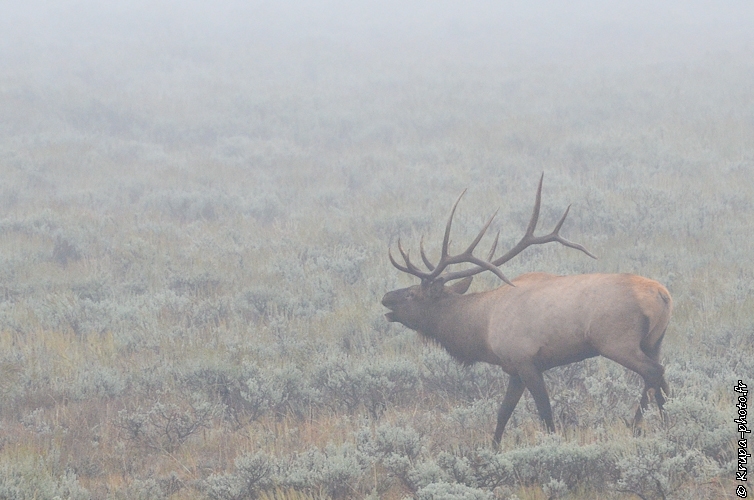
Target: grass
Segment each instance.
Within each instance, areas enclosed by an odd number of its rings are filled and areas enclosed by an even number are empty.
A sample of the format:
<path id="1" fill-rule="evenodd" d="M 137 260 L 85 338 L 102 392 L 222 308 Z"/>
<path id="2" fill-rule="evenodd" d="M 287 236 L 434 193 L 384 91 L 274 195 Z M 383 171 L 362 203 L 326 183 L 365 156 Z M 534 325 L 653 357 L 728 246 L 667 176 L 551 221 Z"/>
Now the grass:
<path id="1" fill-rule="evenodd" d="M 751 115 L 752 58 L 738 53 L 733 64 L 709 56 L 678 64 L 512 66 L 427 60 L 419 64 L 390 61 L 389 72 L 342 52 L 263 55 L 293 58 L 277 75 L 257 77 L 252 56 L 232 72 L 221 62 L 204 61 L 163 74 L 157 65 L 139 69 L 124 61 L 129 91 L 86 84 L 62 68 L 56 81 L 33 84 L 23 76 L 2 82 L 0 160 L 0 486 L 0 496 L 23 498 L 399 498 L 453 485 L 473 489 L 478 497 L 542 499 L 557 494 L 564 498 L 733 498 L 733 383 L 754 373 L 750 336 L 754 327 L 754 291 L 749 261 L 754 221 L 754 124 Z M 553 370 L 546 376 L 559 429 L 556 437 L 544 435 L 528 393 L 512 417 L 499 454 L 490 449 L 495 412 L 506 386 L 503 374 L 491 367 L 462 368 L 411 332 L 384 321 L 380 299 L 386 291 L 413 283 L 391 266 L 385 253 L 398 237 L 415 252 L 423 233 L 434 256 L 449 207 L 462 188 L 469 187 L 454 224 L 454 245 L 470 240 L 492 210 L 502 208 L 491 232 L 501 231 L 503 246 L 511 246 L 525 229 L 539 172 L 546 172 L 541 227 L 551 226 L 568 203 L 574 204 L 563 232 L 601 257 L 596 262 L 558 246 L 529 249 L 505 267 L 508 277 L 535 270 L 557 273 L 631 272 L 657 279 L 669 287 L 676 303 L 662 356 L 673 392 L 667 425 L 651 412 L 642 436 L 635 438 L 623 421 L 632 416 L 640 395 L 639 378 L 603 358 Z M 270 464 L 269 483 L 253 483 L 248 457 L 260 452 Z M 323 68 L 319 79 L 297 69 L 296 56 Z M 493 277 L 479 276 L 472 291 L 499 286 Z"/>

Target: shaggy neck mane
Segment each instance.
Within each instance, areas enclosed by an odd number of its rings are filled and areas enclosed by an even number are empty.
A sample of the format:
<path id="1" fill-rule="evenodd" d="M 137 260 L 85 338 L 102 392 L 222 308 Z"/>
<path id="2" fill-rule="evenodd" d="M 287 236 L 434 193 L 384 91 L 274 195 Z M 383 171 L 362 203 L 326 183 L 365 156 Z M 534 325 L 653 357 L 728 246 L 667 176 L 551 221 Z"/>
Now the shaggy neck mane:
<path id="1" fill-rule="evenodd" d="M 470 365 L 479 361 L 489 361 L 494 356 L 489 349 L 486 335 L 487 313 L 483 310 L 485 301 L 480 300 L 482 293 L 450 297 L 437 303 L 429 317 L 434 319 L 418 332 L 424 337 L 440 345 L 456 360 L 465 365 Z"/>

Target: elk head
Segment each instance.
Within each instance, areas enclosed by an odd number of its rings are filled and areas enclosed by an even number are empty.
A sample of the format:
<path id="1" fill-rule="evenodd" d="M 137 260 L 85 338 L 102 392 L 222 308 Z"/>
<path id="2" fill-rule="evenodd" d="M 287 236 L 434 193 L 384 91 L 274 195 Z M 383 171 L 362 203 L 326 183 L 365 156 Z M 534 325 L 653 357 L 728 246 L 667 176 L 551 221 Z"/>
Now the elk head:
<path id="1" fill-rule="evenodd" d="M 382 304 L 392 310 L 384 315 L 389 322 L 398 322 L 416 331 L 427 331 L 428 326 L 426 318 L 431 317 L 431 310 L 442 303 L 446 299 L 463 294 L 468 290 L 473 278 L 468 277 L 458 282 L 445 287 L 445 279 L 438 278 L 433 281 L 389 292 L 382 298 Z"/>
<path id="2" fill-rule="evenodd" d="M 447 222 L 443 239 L 440 260 L 436 265 L 431 262 L 424 251 L 423 237 L 420 241 L 420 256 L 428 271 L 423 271 L 411 262 L 409 252 L 404 250 L 399 239 L 398 248 L 405 265 L 396 261 L 389 249 L 389 258 L 392 265 L 401 271 L 421 279 L 421 284 L 389 292 L 382 298 L 382 304 L 390 310 L 385 316 L 389 322 L 399 322 L 412 329 L 426 334 L 437 315 L 432 313 L 437 309 L 445 309 L 445 303 L 458 297 L 468 290 L 474 275 L 488 270 L 510 286 L 515 286 L 502 272 L 498 267 L 513 258 L 530 245 L 558 242 L 568 247 L 578 249 L 593 258 L 597 258 L 581 245 L 567 240 L 560 236 L 559 232 L 570 210 L 569 205 L 554 228 L 548 235 L 534 236 L 540 210 L 543 173 L 539 181 L 534 208 L 525 234 L 513 248 L 498 258 L 493 260 L 500 234 L 496 236 L 486 259 L 477 258 L 473 253 L 497 214 L 497 210 L 491 217 L 468 247 L 462 252 L 456 255 L 449 255 L 449 244 L 452 221 L 458 204 L 466 191 L 462 192 L 454 204 Z M 472 268 L 451 272 L 445 271 L 449 266 L 462 263 L 475 264 Z M 450 281 L 459 280 L 456 284 L 447 285 Z"/>

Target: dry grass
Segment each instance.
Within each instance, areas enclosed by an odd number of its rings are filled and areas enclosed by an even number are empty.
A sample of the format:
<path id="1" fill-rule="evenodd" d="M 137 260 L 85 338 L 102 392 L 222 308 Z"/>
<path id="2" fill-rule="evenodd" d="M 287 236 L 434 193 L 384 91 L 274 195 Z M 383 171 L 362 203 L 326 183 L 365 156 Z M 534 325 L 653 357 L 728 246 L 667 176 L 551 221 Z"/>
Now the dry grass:
<path id="1" fill-rule="evenodd" d="M 664 455 L 664 461 L 694 450 L 710 464 L 666 475 L 675 498 L 731 498 L 732 425 L 718 423 L 732 416 L 732 383 L 753 373 L 754 291 L 749 259 L 754 221 L 754 129 L 750 115 L 751 58 L 741 55 L 737 69 L 710 59 L 695 61 L 688 69 L 638 65 L 613 71 L 567 65 L 546 68 L 489 66 L 439 71 L 432 61 L 393 69 L 394 86 L 383 83 L 379 69 L 331 67 L 332 77 L 315 83 L 300 75 L 272 83 L 244 77 L 212 85 L 185 68 L 172 101 L 163 102 L 147 84 L 154 69 L 132 74 L 139 91 L 124 96 L 106 89 L 88 92 L 63 79 L 58 85 L 76 95 L 50 97 L 49 106 L 65 117 L 21 127 L 0 144 L 0 487 L 20 478 L 25 498 L 86 497 L 83 490 L 64 489 L 67 480 L 97 498 L 208 498 L 207 478 L 237 473 L 236 458 L 259 452 L 290 465 L 310 451 L 354 445 L 365 428 L 373 439 L 380 428 L 415 429 L 424 444 L 411 467 L 431 466 L 442 453 L 464 458 L 489 448 L 497 404 L 504 389 L 495 372 L 461 370 L 445 357 L 448 375 L 434 380 L 428 374 L 436 352 L 405 329 L 385 324 L 379 300 L 384 292 L 411 282 L 390 266 L 385 251 L 398 237 L 416 247 L 421 234 L 436 242 L 449 205 L 463 187 L 471 188 L 453 226 L 456 244 L 466 240 L 498 205 L 504 243 L 514 241 L 524 228 L 539 171 L 546 171 L 542 226 L 550 225 L 569 201 L 574 204 L 565 232 L 601 256 L 595 263 L 561 248 L 533 249 L 510 264 L 510 277 L 533 269 L 559 273 L 634 272 L 663 281 L 675 298 L 675 310 L 664 346 L 664 361 L 679 404 L 670 426 L 685 425 L 708 441 L 680 445 L 656 415 L 648 415 L 644 438 L 655 445 L 678 446 Z M 624 424 L 638 401 L 640 382 L 605 360 L 553 371 L 548 378 L 559 426 L 559 441 L 544 436 L 528 394 L 516 411 L 502 443 L 503 455 L 549 445 L 553 453 L 571 446 L 618 446 L 629 459 L 640 444 Z M 378 361 L 389 368 L 416 367 L 421 383 L 406 394 L 376 385 L 370 394 L 384 403 L 347 405 L 346 391 L 371 383 L 360 369 Z M 396 498 L 417 493 L 382 462 L 373 462 L 355 480 L 350 496 Z M 248 391 L 257 367 L 263 375 L 305 391 L 286 400 L 284 386 L 279 407 L 253 408 Z M 495 490 L 501 498 L 543 500 L 551 472 L 531 481 L 512 481 Z M 259 499 L 327 498 L 325 482 L 300 487 L 290 482 L 259 491 Z M 565 498 L 636 498 L 616 482 L 612 484 L 574 486 Z M 326 392 L 340 365 L 350 378 L 335 395 Z M 167 428 L 182 418 L 200 423 L 184 437 Z M 18 113 L 36 105 L 7 101 L 1 105 Z M 492 278 L 479 277 L 474 290 L 498 286 Z M 205 85 L 218 94 L 216 107 L 207 105 Z M 385 371 L 383 386 L 402 376 Z"/>

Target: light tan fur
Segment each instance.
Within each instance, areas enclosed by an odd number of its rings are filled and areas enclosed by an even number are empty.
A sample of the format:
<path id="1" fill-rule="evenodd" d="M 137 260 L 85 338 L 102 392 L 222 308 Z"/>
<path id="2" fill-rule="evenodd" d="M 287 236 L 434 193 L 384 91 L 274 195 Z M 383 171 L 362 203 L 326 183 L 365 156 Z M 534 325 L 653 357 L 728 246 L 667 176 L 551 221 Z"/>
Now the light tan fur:
<path id="1" fill-rule="evenodd" d="M 568 212 L 569 205 L 551 233 L 541 236 L 535 235 L 542 197 L 542 173 L 529 223 L 523 236 L 515 246 L 496 259 L 497 237 L 485 261 L 474 255 L 474 251 L 492 222 L 492 216 L 465 251 L 452 256 L 448 249 L 453 215 L 463 194 L 456 199 L 445 227 L 439 263 L 433 265 L 420 242 L 419 250 L 426 272 L 416 266 L 398 241 L 398 249 L 405 264 L 399 264 L 388 251 L 390 261 L 396 269 L 420 278 L 422 284 L 386 293 L 381 303 L 391 311 L 385 315 L 388 321 L 397 321 L 439 343 L 455 358 L 466 365 L 481 361 L 500 366 L 510 377 L 505 397 L 498 413 L 494 442 L 499 445 L 504 429 L 525 388 L 531 393 L 539 414 L 550 432 L 555 430 L 550 401 L 542 374 L 546 370 L 601 354 L 640 374 L 644 380 L 644 388 L 634 420 L 635 425 L 640 421 L 652 391 L 661 412 L 668 389 L 660 362 L 660 347 L 674 305 L 666 288 L 655 281 L 630 274 L 583 274 L 575 276 L 555 276 L 543 273 L 528 273 L 510 282 L 498 268 L 530 246 L 556 242 L 595 258 L 586 248 L 559 235 Z M 487 292 L 465 295 L 473 276 L 486 271 L 491 272 L 509 285 Z M 447 270 L 448 266 L 470 262 L 474 267 L 452 272 Z M 444 285 L 452 280 L 461 280 L 449 286 Z"/>
<path id="2" fill-rule="evenodd" d="M 525 387 L 532 393 L 540 415 L 550 431 L 554 428 L 549 400 L 542 376 L 543 371 L 598 355 L 605 356 L 640 374 L 645 379 L 645 387 L 634 422 L 641 421 L 641 411 L 647 407 L 650 389 L 654 390 L 659 408 L 665 401 L 660 391 L 668 391 L 659 360 L 660 345 L 671 314 L 672 301 L 666 288 L 656 281 L 630 274 L 594 274 L 559 276 L 542 273 L 529 273 L 512 280 L 515 287 L 505 286 L 490 291 L 464 295 L 471 277 L 450 287 L 436 282 L 388 292 L 382 302 L 391 309 L 387 319 L 399 322 L 438 342 L 461 363 L 485 362 L 498 365 L 512 378 L 499 415 L 494 442 L 499 443 L 504 428 Z"/>
<path id="3" fill-rule="evenodd" d="M 398 248 L 405 264 L 400 264 L 388 253 L 392 266 L 422 280 L 420 285 L 388 292 L 381 302 L 391 310 L 385 315 L 389 321 L 399 322 L 442 345 L 453 357 L 466 365 L 481 361 L 501 366 L 511 377 L 499 412 L 494 441 L 498 446 L 505 426 L 526 387 L 532 395 L 539 414 L 550 431 L 554 431 L 552 412 L 542 373 L 548 369 L 600 355 L 615 361 L 641 375 L 646 383 L 633 423 L 639 423 L 652 392 L 661 411 L 668 389 L 659 360 L 660 347 L 672 310 L 672 301 L 666 287 L 655 281 L 631 274 L 594 274 L 559 276 L 543 273 L 528 273 L 510 282 L 499 268 L 529 246 L 557 242 L 595 258 L 587 249 L 560 236 L 559 232 L 570 209 L 565 211 L 551 233 L 541 236 L 535 236 L 541 201 L 543 175 L 539 182 L 533 212 L 524 235 L 515 246 L 494 260 L 497 237 L 486 261 L 474 255 L 474 251 L 493 220 L 493 215 L 465 251 L 455 255 L 449 253 L 450 232 L 453 216 L 463 193 L 454 204 L 446 225 L 439 262 L 433 265 L 420 242 L 420 254 L 427 271 L 417 268 L 398 240 Z M 466 295 L 473 275 L 490 271 L 510 285 L 485 292 Z M 459 263 L 472 263 L 474 267 L 452 272 L 446 268 Z"/>

